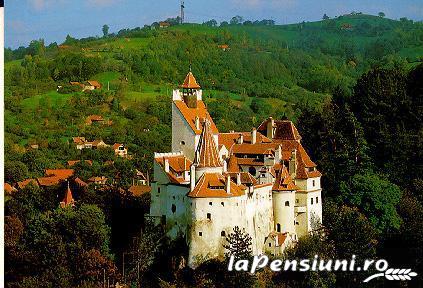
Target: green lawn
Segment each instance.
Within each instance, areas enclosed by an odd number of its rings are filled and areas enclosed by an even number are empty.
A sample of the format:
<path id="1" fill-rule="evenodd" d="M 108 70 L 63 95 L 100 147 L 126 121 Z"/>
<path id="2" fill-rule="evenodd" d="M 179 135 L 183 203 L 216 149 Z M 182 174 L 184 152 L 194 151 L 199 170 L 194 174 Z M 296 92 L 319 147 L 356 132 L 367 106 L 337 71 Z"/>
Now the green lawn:
<path id="1" fill-rule="evenodd" d="M 71 94 L 61 94 L 54 90 L 54 91 L 47 92 L 47 93 L 35 96 L 22 100 L 22 104 L 24 108 L 30 109 L 34 109 L 40 104 L 40 100 L 42 105 L 51 105 L 51 107 L 54 107 L 62 105 L 73 95 Z"/>

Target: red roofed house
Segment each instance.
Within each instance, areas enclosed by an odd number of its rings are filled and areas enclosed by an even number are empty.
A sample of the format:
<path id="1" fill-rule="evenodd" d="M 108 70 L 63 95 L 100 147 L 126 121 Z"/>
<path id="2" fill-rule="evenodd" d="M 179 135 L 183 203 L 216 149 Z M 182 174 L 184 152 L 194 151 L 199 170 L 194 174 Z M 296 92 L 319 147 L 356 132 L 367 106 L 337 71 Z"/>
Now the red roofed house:
<path id="1" fill-rule="evenodd" d="M 126 147 L 122 144 L 116 143 L 113 145 L 113 149 L 115 153 L 115 155 L 116 155 L 120 157 L 126 158 L 127 156 L 128 151 Z"/>
<path id="2" fill-rule="evenodd" d="M 10 195 L 11 194 L 12 194 L 18 190 L 12 186 L 8 183 L 4 183 L 4 190 L 6 193 Z"/>
<path id="3" fill-rule="evenodd" d="M 252 238 L 252 251 L 256 255 L 268 252 L 278 256 L 290 245 L 294 245 L 298 238 L 312 232 L 312 221 L 321 222 L 322 216 L 322 205 L 320 181 L 321 174 L 301 144 L 301 138 L 293 122 L 285 120 L 274 120 L 271 116 L 252 131 L 242 132 L 219 133 L 202 99 L 202 89 L 190 70 L 179 89 L 173 90 L 172 113 L 172 151 L 167 153 L 154 153 L 154 178 L 151 184 L 151 203 L 149 216 L 165 226 L 167 235 L 173 240 L 183 234 L 189 246 L 188 265 L 194 267 L 207 259 L 224 256 L 223 244 L 226 236 L 236 226 L 244 229 Z"/>

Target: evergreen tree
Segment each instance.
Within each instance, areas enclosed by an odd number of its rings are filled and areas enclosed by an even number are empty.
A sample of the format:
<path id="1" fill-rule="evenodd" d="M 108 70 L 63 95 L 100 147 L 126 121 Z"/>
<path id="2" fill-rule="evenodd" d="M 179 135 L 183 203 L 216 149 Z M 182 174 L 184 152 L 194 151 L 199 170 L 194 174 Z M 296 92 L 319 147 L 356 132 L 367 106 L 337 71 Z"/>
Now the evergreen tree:
<path id="1" fill-rule="evenodd" d="M 252 242 L 252 238 L 245 230 L 241 230 L 238 226 L 233 227 L 233 231 L 226 236 L 226 240 L 227 244 L 222 245 L 228 251 L 224 253 L 227 258 L 233 256 L 237 259 L 249 259 L 252 255 L 252 247 L 251 249 Z"/>

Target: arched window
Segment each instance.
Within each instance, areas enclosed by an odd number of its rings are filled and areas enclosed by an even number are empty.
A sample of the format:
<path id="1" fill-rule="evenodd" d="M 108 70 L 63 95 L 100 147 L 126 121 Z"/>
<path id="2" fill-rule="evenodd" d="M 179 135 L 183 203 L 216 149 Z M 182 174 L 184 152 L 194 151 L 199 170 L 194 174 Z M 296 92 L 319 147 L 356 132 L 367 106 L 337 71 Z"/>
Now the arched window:
<path id="1" fill-rule="evenodd" d="M 173 204 L 172 205 L 171 211 L 174 213 L 176 212 L 176 206 L 177 205 Z"/>
<path id="2" fill-rule="evenodd" d="M 251 166 L 250 168 L 249 166 L 249 170 L 248 170 L 251 175 L 255 176 L 256 174 L 256 168 Z"/>
<path id="3" fill-rule="evenodd" d="M 180 145 L 185 145 L 185 141 L 182 141 L 181 140 Z"/>
<path id="4" fill-rule="evenodd" d="M 278 222 L 277 225 L 277 232 L 281 232 L 281 226 Z"/>
<path id="5" fill-rule="evenodd" d="M 289 201 L 285 201 L 285 206 L 290 206 Z"/>

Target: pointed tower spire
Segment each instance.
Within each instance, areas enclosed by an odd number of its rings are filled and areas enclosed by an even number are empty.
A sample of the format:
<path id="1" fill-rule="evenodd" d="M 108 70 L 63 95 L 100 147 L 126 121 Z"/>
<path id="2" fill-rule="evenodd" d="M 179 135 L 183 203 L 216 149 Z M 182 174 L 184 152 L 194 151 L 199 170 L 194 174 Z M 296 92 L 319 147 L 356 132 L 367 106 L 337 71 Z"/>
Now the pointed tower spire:
<path id="1" fill-rule="evenodd" d="M 206 119 L 203 124 L 203 128 L 200 136 L 199 143 L 197 147 L 195 163 L 199 168 L 210 167 L 221 167 L 223 166 L 220 160 L 218 151 L 217 146 L 212 133 L 211 129 L 211 125 L 210 120 Z"/>
<path id="2" fill-rule="evenodd" d="M 69 206 L 74 206 L 74 203 L 75 201 L 73 197 L 72 192 L 70 189 L 69 185 L 69 181 L 67 181 L 67 190 L 63 199 L 60 203 L 61 208 Z"/>

